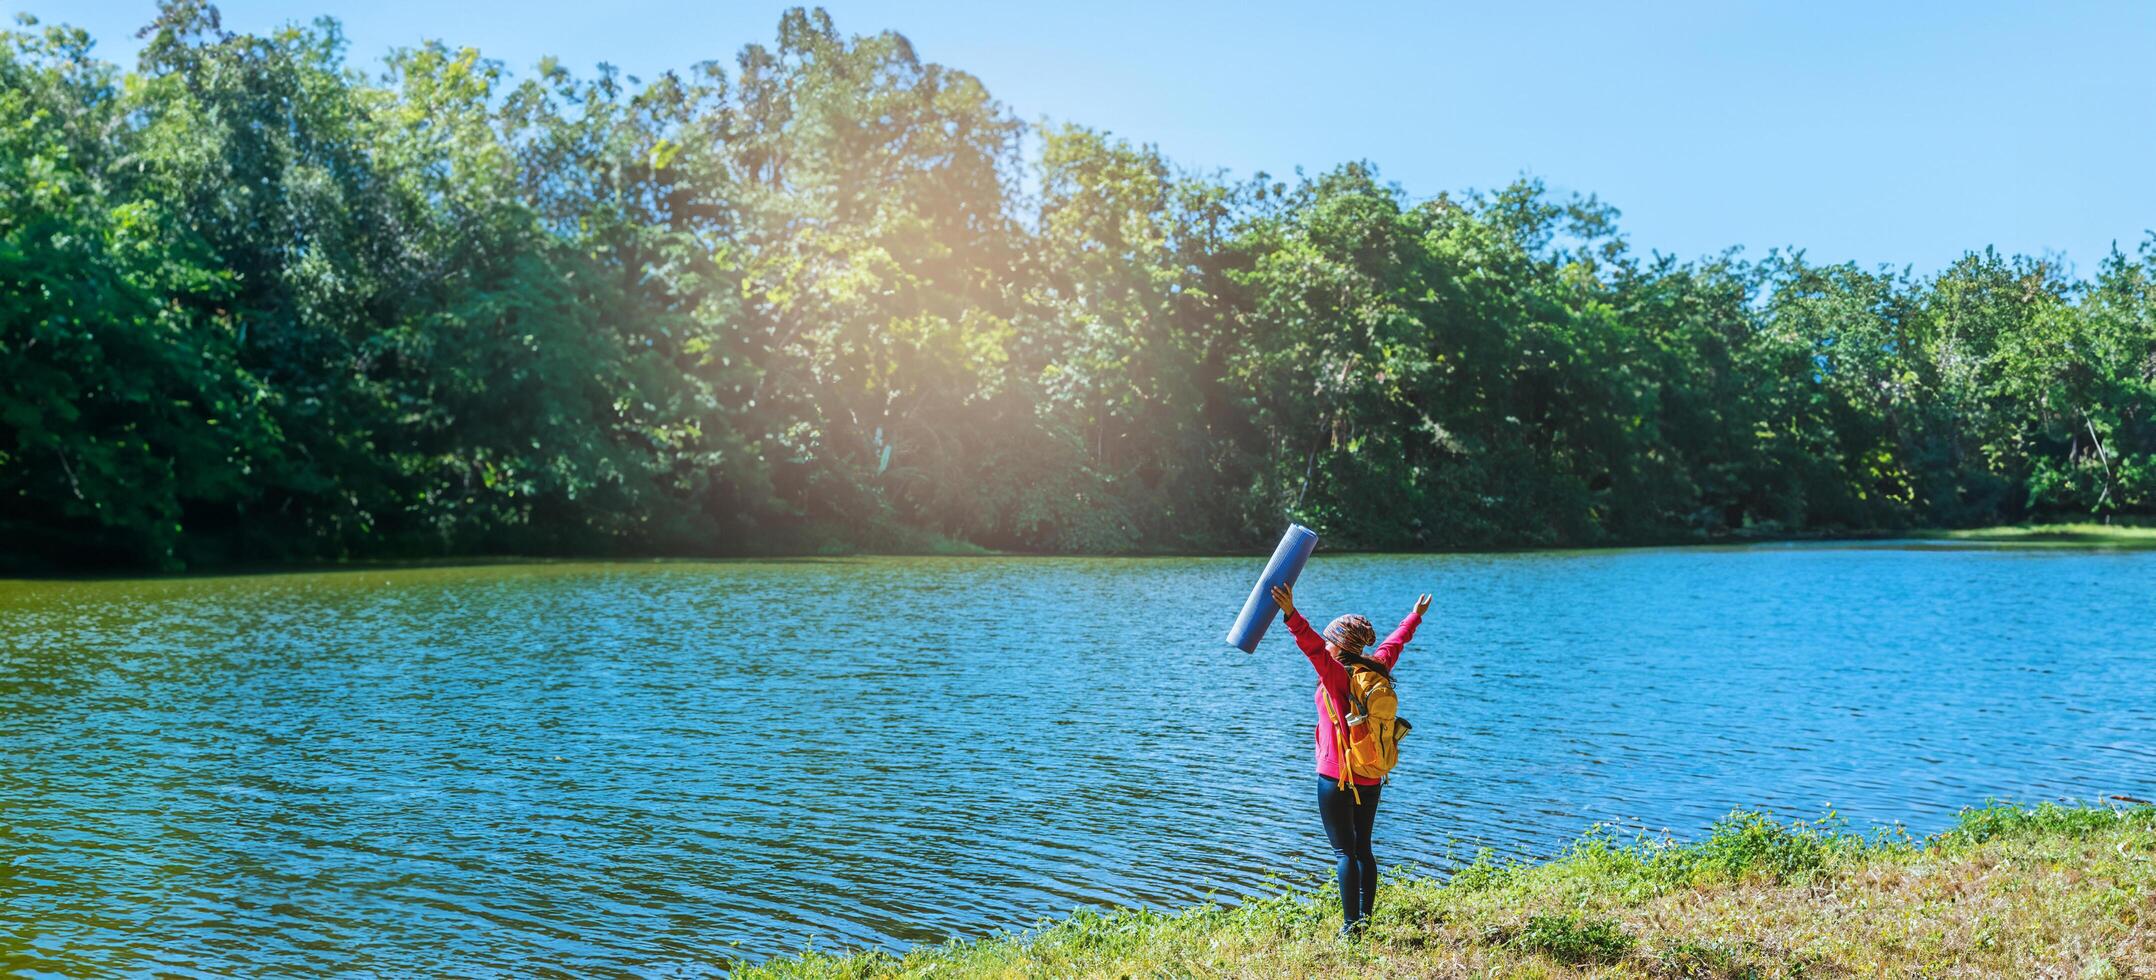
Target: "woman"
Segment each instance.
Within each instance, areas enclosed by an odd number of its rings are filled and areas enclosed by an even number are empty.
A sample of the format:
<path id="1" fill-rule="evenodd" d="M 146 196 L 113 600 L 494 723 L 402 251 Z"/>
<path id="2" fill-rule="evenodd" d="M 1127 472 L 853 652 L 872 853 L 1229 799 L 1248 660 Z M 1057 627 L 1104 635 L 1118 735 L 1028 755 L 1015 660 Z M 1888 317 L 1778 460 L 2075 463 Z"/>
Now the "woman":
<path id="1" fill-rule="evenodd" d="M 1337 858 L 1337 875 L 1344 915 L 1343 936 L 1357 936 L 1374 909 L 1378 871 L 1371 840 L 1381 781 L 1354 775 L 1354 790 L 1340 787 L 1341 761 L 1334 717 L 1347 715 L 1349 669 L 1379 669 L 1389 674 L 1431 603 L 1430 594 L 1420 595 L 1412 611 L 1383 643 L 1366 656 L 1363 651 L 1375 638 L 1374 628 L 1364 616 L 1350 614 L 1334 619 L 1320 635 L 1294 607 L 1291 586 L 1274 586 L 1270 592 L 1295 640 L 1318 674 L 1315 750 L 1319 808 L 1325 832 Z"/>

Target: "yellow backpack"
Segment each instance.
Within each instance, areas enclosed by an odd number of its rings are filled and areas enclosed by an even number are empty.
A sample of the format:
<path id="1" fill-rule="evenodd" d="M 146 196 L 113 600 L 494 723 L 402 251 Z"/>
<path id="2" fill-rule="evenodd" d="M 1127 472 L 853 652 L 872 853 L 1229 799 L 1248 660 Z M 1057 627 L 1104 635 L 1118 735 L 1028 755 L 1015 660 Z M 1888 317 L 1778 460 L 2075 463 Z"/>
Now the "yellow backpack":
<path id="1" fill-rule="evenodd" d="M 1389 779 L 1389 773 L 1398 764 L 1399 742 L 1411 731 L 1412 725 L 1398 714 L 1398 698 L 1391 678 L 1385 669 L 1350 668 L 1347 688 L 1349 703 L 1344 721 L 1339 707 L 1328 697 L 1327 702 L 1335 723 L 1335 736 L 1343 763 L 1339 779 L 1340 788 L 1353 788 L 1352 776 L 1373 779 Z"/>

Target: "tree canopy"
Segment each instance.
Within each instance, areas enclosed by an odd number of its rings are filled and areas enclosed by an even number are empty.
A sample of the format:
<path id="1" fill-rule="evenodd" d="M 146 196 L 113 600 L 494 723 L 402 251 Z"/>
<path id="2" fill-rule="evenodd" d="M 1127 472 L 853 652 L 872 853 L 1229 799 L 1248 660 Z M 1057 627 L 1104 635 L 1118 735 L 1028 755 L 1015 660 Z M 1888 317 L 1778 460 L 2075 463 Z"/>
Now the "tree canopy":
<path id="1" fill-rule="evenodd" d="M 202 0 L 165 0 L 132 72 L 97 59 L 84 32 L 25 19 L 0 36 L 0 548 L 16 566 L 175 568 L 227 562 L 478 554 L 735 554 L 972 545 L 1047 552 L 1196 551 L 1264 546 L 1290 518 L 1320 529 L 1334 547 L 1417 548 L 1595 544 L 2156 514 L 2156 239 L 2074 278 L 2053 261 L 1975 250 L 1937 275 L 1816 263 L 1798 251 L 1685 260 L 1631 251 L 1608 204 L 1554 195 L 1537 182 L 1415 200 L 1365 162 L 1288 180 L 1184 170 L 1150 146 L 1077 125 L 1023 124 L 970 74 L 922 60 L 901 34 L 844 35 L 820 9 L 787 12 L 772 43 L 645 81 L 604 66 L 581 77 L 549 60 L 521 78 L 471 48 L 403 48 L 371 74 L 353 67 L 335 22 L 234 34 Z"/>

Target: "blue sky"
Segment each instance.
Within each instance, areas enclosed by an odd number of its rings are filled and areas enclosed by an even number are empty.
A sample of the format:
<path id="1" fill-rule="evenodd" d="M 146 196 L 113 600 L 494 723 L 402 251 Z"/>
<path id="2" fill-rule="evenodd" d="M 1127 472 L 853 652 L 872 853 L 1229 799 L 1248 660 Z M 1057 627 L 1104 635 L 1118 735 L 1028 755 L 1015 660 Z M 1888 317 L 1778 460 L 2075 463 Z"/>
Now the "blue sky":
<path id="1" fill-rule="evenodd" d="M 2086 275 L 2116 241 L 2130 251 L 2156 222 L 2156 3 L 1414 3 L 1279 4 L 896 2 L 837 0 L 824 5 L 849 34 L 898 29 L 924 57 L 972 72 L 1023 118 L 1079 122 L 1158 146 L 1185 167 L 1282 174 L 1366 158 L 1417 197 L 1536 175 L 1560 190 L 1596 193 L 1625 212 L 1622 226 L 1636 248 L 1695 257 L 1740 244 L 1755 256 L 1774 246 L 1801 246 L 1814 259 L 1937 269 L 1972 247 L 2064 256 Z M 458 0 L 230 0 L 220 4 L 228 28 L 256 31 L 325 13 L 344 21 L 356 62 L 429 37 L 475 47 L 521 72 L 549 53 L 582 70 L 604 60 L 639 75 L 732 55 L 747 41 L 770 41 L 784 4 L 722 0 Z M 0 0 L 0 9 L 89 27 L 106 57 L 132 63 L 135 30 L 153 15 L 149 0 Z"/>

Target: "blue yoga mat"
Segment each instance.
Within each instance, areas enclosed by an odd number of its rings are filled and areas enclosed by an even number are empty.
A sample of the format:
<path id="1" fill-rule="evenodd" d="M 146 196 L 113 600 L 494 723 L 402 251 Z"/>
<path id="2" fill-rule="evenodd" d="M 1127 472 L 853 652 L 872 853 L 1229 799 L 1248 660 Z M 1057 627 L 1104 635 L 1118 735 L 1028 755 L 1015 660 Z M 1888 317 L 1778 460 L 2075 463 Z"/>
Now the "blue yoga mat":
<path id="1" fill-rule="evenodd" d="M 1226 635 L 1226 642 L 1248 653 L 1254 651 L 1279 609 L 1269 593 L 1273 585 L 1294 583 L 1318 540 L 1317 533 L 1298 524 L 1291 524 L 1284 535 L 1233 625 Z"/>

